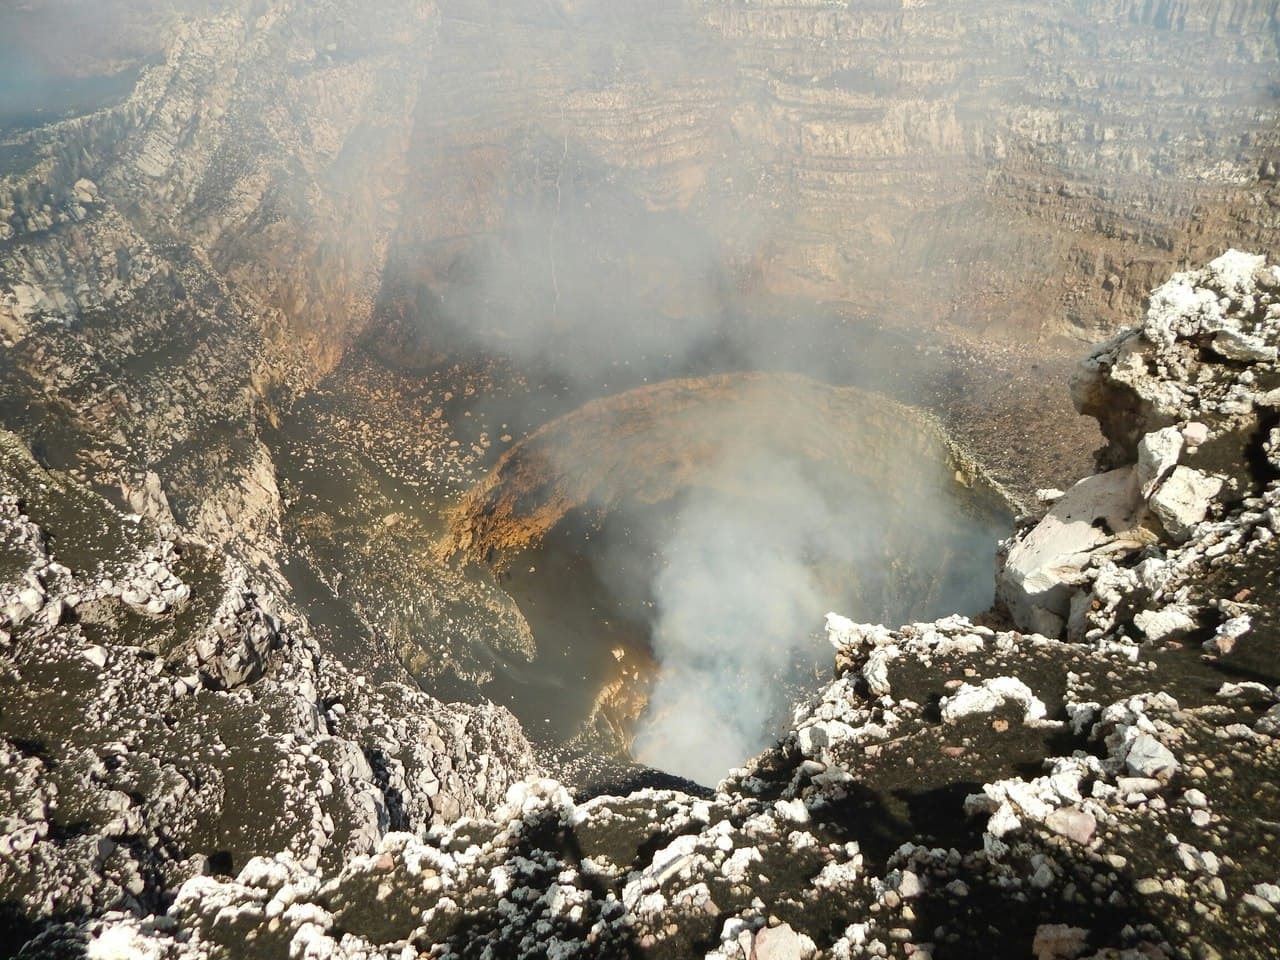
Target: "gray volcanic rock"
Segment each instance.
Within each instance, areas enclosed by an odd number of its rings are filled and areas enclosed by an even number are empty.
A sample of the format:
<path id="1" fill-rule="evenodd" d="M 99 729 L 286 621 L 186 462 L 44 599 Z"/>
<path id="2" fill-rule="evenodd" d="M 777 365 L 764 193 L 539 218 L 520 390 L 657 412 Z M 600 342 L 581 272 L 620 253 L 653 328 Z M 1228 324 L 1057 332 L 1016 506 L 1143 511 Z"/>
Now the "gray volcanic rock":
<path id="1" fill-rule="evenodd" d="M 1186 541 L 1195 525 L 1204 520 L 1216 496 L 1222 488 L 1222 479 L 1185 466 L 1177 466 L 1166 479 L 1162 480 L 1149 497 L 1149 506 L 1172 539 Z"/>
<path id="2" fill-rule="evenodd" d="M 492 707 L 447 706 L 404 684 L 370 682 L 324 654 L 295 610 L 234 560 L 191 538 L 147 546 L 154 534 L 86 489 L 41 470 L 11 434 L 0 436 L 0 541 L 5 581 L 0 588 L 0 760 L 0 892 L 8 938 L 57 915 L 77 917 L 113 909 L 153 912 L 188 878 L 236 869 L 254 856 L 283 850 L 311 869 L 372 849 L 389 830 L 416 830 L 491 810 L 511 783 L 537 770 L 525 738 L 508 712 Z"/>
<path id="3" fill-rule="evenodd" d="M 1278 798 L 1280 681 L 1273 654 L 1280 635 L 1275 599 L 1280 465 L 1254 459 L 1237 474 L 1249 496 L 1233 502 L 1224 487 L 1184 541 L 1156 527 L 1139 563 L 1105 558 L 1079 568 L 1084 644 L 982 625 L 960 617 L 890 629 L 828 616 L 836 678 L 796 707 L 791 731 L 708 793 L 645 789 L 618 796 L 577 797 L 549 778 L 490 781 L 484 797 L 505 796 L 473 819 L 411 817 L 404 833 L 367 830 L 318 848 L 312 833 L 236 864 L 233 875 L 196 875 L 198 864 L 159 862 L 172 901 L 132 903 L 114 891 L 138 885 L 126 868 L 114 868 L 92 919 L 44 926 L 26 950 L 33 957 L 88 947 L 93 953 L 177 958 L 261 956 L 660 956 L 845 958 L 867 956 L 1045 957 L 1262 956 L 1273 946 L 1279 825 L 1265 816 L 1266 803 Z M 47 769 L 39 753 L 9 746 L 10 807 L 22 817 L 10 843 L 27 851 L 59 849 L 47 822 L 69 774 Z M 1202 451 L 1233 430 L 1256 406 L 1259 370 L 1197 354 L 1206 395 L 1237 398 L 1231 410 L 1194 409 L 1209 429 Z M 1179 644 L 1145 642 L 1130 626 L 1142 612 L 1192 611 L 1238 643 L 1204 658 Z M 147 828 L 146 812 L 107 793 L 141 750 L 122 739 L 99 747 L 97 807 L 107 837 Z M 270 689 L 285 694 L 287 670 L 277 670 L 238 692 L 196 694 L 250 711 Z M 1091 361 L 1100 389 L 1139 387 L 1156 396 L 1186 388 L 1181 380 L 1116 380 Z M 13 611 L 36 621 L 49 603 L 32 585 L 8 594 Z M 1267 343 L 1280 323 L 1254 287 L 1257 316 L 1248 333 Z M 344 743 L 343 725 L 368 714 L 373 702 L 346 698 L 334 746 Z M 1174 281 L 1194 293 L 1223 272 L 1221 264 Z M 1198 338 L 1198 319 L 1166 310 L 1160 322 Z M 39 530 L 21 519 L 10 524 L 15 544 L 37 541 Z M 1115 343 L 1162 350 L 1136 330 Z M 397 779 L 407 803 L 431 785 Z M 508 761 L 494 755 L 484 775 L 511 773 Z M 1166 424 L 1135 423 L 1134 458 L 1140 438 Z M 56 570 L 36 580 L 47 595 L 64 574 Z M 390 754 L 410 731 L 385 731 Z M 370 780 L 358 770 L 339 779 L 347 788 Z M 60 883 L 98 890 L 78 873 Z M 108 666 L 134 655 L 105 649 Z M 101 646 L 81 661 L 98 671 Z M 300 682 L 323 682 L 323 674 L 300 672 Z M 1238 681 L 1240 669 L 1268 680 Z"/>
<path id="4" fill-rule="evenodd" d="M 1137 458 L 1138 441 L 1161 428 L 1178 427 L 1185 437 L 1195 437 L 1194 448 L 1201 448 L 1231 434 L 1245 437 L 1256 432 L 1260 422 L 1274 406 L 1272 378 L 1275 368 L 1275 351 L 1237 360 L 1245 366 L 1232 367 L 1214 347 L 1225 334 L 1274 347 L 1280 307 L 1275 303 L 1280 277 L 1263 257 L 1232 250 L 1211 262 L 1206 268 L 1178 274 L 1154 291 L 1143 323 L 1098 346 L 1084 362 L 1071 388 L 1079 411 L 1097 418 L 1110 444 L 1102 454 L 1103 462 L 1130 462 Z M 1238 472 L 1248 465 L 1237 458 L 1233 465 Z M 1247 476 L 1237 481 L 1249 485 Z"/>
<path id="5" fill-rule="evenodd" d="M 1280 365 L 1264 350 L 1251 360 L 1210 349 L 1225 332 L 1265 346 L 1280 340 L 1280 273 L 1258 256 L 1231 250 L 1200 270 L 1178 274 L 1154 292 L 1144 323 L 1097 347 L 1083 363 L 1071 387 L 1078 410 L 1096 417 L 1110 443 L 1099 455 L 1099 464 L 1117 468 L 1081 482 L 1053 505 L 1041 522 L 1010 540 L 997 582 L 997 596 L 1020 627 L 1053 635 L 1095 636 L 1124 596 L 1143 589 L 1156 601 L 1169 596 L 1168 573 L 1231 529 L 1211 522 L 1227 515 L 1237 504 L 1253 504 L 1243 515 L 1246 525 L 1268 522 L 1268 485 L 1278 471 L 1269 435 L 1276 416 L 1273 393 L 1280 382 Z M 1171 605 L 1139 614 L 1138 629 L 1154 639 L 1192 627 L 1191 611 Z"/>
<path id="6" fill-rule="evenodd" d="M 1035 527 L 1011 543 L 997 577 L 997 594 L 1021 628 L 1052 636 L 1061 634 L 1070 614 L 1073 589 L 1088 581 L 1087 570 L 1097 558 L 1136 551 L 1154 538 L 1142 526 L 1148 515 L 1138 488 L 1139 477 L 1131 466 L 1084 478 L 1053 503 L 1045 517 Z"/>
<path id="7" fill-rule="evenodd" d="M 552 3 L 136 0 L 121 30 L 148 23 L 132 51 L 116 37 L 78 69 L 140 68 L 133 91 L 86 114 L 0 134 L 0 895 L 0 953 L 158 957 L 467 955 L 632 956 L 1250 956 L 1274 950 L 1280 709 L 1275 666 L 1280 557 L 1280 272 L 1225 246 L 1280 251 L 1274 77 L 1278 45 L 1275 0 L 794 2 Z M 298 487 L 277 461 L 283 416 L 299 397 L 354 389 L 325 377 L 358 344 L 397 368 L 433 366 L 483 319 L 502 350 L 519 334 L 575 351 L 648 326 L 599 323 L 602 303 L 681 330 L 769 295 L 854 302 L 854 310 L 925 326 L 931 342 L 1108 334 L 1156 286 L 1145 321 L 1094 350 L 1073 390 L 1109 440 L 1100 468 L 1009 543 L 998 586 L 1013 625 L 949 620 L 890 629 L 831 618 L 836 677 L 798 706 L 790 732 L 706 796 L 690 788 L 585 797 L 547 778 L 513 716 L 495 706 L 443 704 L 414 685 L 395 657 L 418 633 L 413 587 L 437 568 L 405 561 L 424 541 L 393 483 L 353 505 L 348 529 L 317 507 L 310 541 L 283 518 Z M 393 451 L 462 487 L 492 442 L 443 429 L 452 382 L 393 441 L 337 414 L 332 432 L 355 457 Z M 343 563 L 316 560 L 318 543 L 349 555 L 355 586 L 340 596 Z M 0 11 L 6 41 L 35 5 Z M 456 583 L 440 576 L 431 598 L 447 615 Z M 574 272 L 557 272 L 557 250 L 586 251 Z M 808 338 L 769 327 L 770 348 Z M 823 364 L 847 344 L 819 338 Z M 1163 282 L 1190 258 L 1212 263 Z"/>

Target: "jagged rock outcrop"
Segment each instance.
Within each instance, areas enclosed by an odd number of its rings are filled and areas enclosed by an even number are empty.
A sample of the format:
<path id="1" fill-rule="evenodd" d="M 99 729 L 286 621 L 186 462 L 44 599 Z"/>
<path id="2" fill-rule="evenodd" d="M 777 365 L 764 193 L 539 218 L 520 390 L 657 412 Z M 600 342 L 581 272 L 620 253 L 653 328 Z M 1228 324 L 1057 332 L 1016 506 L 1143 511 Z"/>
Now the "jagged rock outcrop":
<path id="1" fill-rule="evenodd" d="M 1174 269 L 1235 243 L 1275 255 L 1279 209 L 1272 76 L 1278 48 L 1276 0 L 872 3 L 516 3 L 245 0 L 219 4 L 136 2 L 119 29 L 148 25 L 133 47 L 116 39 L 74 69 L 145 68 L 131 94 L 90 114 L 0 134 L 0 417 L 0 569 L 0 931 L 28 951 L 170 956 L 305 951 L 349 957 L 447 945 L 462 953 L 825 955 L 1079 955 L 1109 947 L 1205 957 L 1259 953 L 1275 940 L 1277 825 L 1257 811 L 1276 797 L 1277 415 L 1275 269 L 1236 253 L 1158 289 L 1145 325 L 1099 348 L 1076 390 L 1109 439 L 1102 467 L 1011 543 L 1000 585 L 1015 631 L 953 620 L 894 631 L 832 622 L 838 674 L 799 714 L 787 738 L 707 796 L 677 792 L 577 799 L 547 782 L 512 716 L 491 706 L 445 706 L 410 684 L 396 657 L 426 676 L 464 641 L 454 672 L 482 675 L 490 649 L 526 652 L 527 630 L 491 638 L 453 620 L 458 586 L 423 559 L 424 523 L 392 521 L 407 495 L 395 482 L 354 499 L 280 470 L 282 413 L 301 395 L 355 397 L 352 379 L 323 379 L 355 345 L 397 370 L 488 364 L 493 349 L 548 362 L 595 352 L 602 391 L 630 351 L 670 377 L 667 333 L 768 345 L 764 362 L 815 364 L 838 380 L 868 365 L 849 330 L 812 327 L 812 300 L 845 298 L 894 327 L 924 324 L 930 346 L 1108 331 Z M 372 437 L 364 419 L 334 417 L 336 446 L 374 463 L 416 460 L 428 483 L 463 489 L 504 427 L 440 428 L 459 383 L 446 383 L 411 427 Z M 415 584 L 434 584 L 421 613 Z"/>
<path id="2" fill-rule="evenodd" d="M 154 532 L 81 486 L 41 470 L 10 433 L 0 436 L 0 558 L 0 700 L 0 952 L 7 953 L 52 917 L 77 918 L 120 907 L 143 914 L 161 908 L 186 878 L 237 871 L 252 857 L 280 851 L 313 868 L 371 850 L 388 831 L 416 830 L 491 811 L 512 783 L 538 770 L 529 746 L 512 715 L 496 707 L 447 706 L 402 682 L 371 682 L 322 649 L 292 603 L 198 540 L 156 541 Z"/>
<path id="3" fill-rule="evenodd" d="M 1100 558 L 1075 570 L 1085 596 L 1082 643 L 987 626 L 959 617 L 894 629 L 828 616 L 836 678 L 796 708 L 793 729 L 776 745 L 705 793 L 644 790 L 625 795 L 576 798 L 554 780 L 521 780 L 484 817 L 422 832 L 387 834 L 339 864 L 288 852 L 249 860 L 234 878 L 192 877 L 161 914 L 114 912 L 91 921 L 48 926 L 27 949 L 35 957 L 72 949 L 162 957 L 230 957 L 249 941 L 265 955 L 384 956 L 432 952 L 471 955 L 790 957 L 919 956 L 1072 958 L 1262 956 L 1273 946 L 1280 895 L 1279 825 L 1264 810 L 1280 793 L 1280 676 L 1275 667 L 1280 476 L 1275 437 L 1236 429 L 1269 387 L 1256 365 L 1197 350 L 1204 374 L 1188 382 L 1172 367 L 1148 370 L 1143 395 L 1167 396 L 1199 383 L 1206 403 L 1235 398 L 1229 409 L 1196 407 L 1195 447 L 1223 439 L 1242 458 L 1256 442 L 1262 455 L 1235 476 L 1247 491 L 1221 484 L 1204 520 L 1176 532 L 1153 520 L 1142 558 Z M 1206 269 L 1175 278 L 1146 322 L 1095 352 L 1083 367 L 1095 390 L 1132 388 L 1129 366 L 1098 363 L 1128 350 L 1183 349 L 1173 331 L 1202 346 L 1225 327 L 1268 344 L 1280 333 L 1258 260 L 1233 253 Z M 1176 474 L 1177 443 L 1147 438 L 1169 427 L 1160 411 L 1128 420 L 1151 497 Z M 1150 627 L 1157 618 L 1188 623 L 1187 640 L 1205 639 L 1206 654 Z M 1240 298 L 1254 297 L 1242 327 L 1223 286 L 1235 277 Z M 1140 499 L 1142 482 L 1122 486 Z"/>
<path id="4" fill-rule="evenodd" d="M 1267 487 L 1280 473 L 1274 434 L 1280 423 L 1280 274 L 1261 257 L 1231 250 L 1202 269 L 1179 274 L 1153 292 L 1144 323 L 1100 345 L 1084 362 L 1071 387 L 1078 410 L 1096 417 L 1109 444 L 1099 454 L 1099 465 L 1113 469 L 1082 481 L 1057 500 L 1038 524 L 1009 542 L 997 593 L 1019 626 L 1054 636 L 1089 637 L 1114 624 L 1114 582 L 1127 578 L 1132 591 L 1140 580 L 1155 602 L 1165 596 L 1169 569 L 1192 564 L 1209 547 L 1220 553 L 1228 542 L 1250 552 L 1267 541 L 1249 542 L 1253 528 L 1267 530 Z M 1193 627 L 1193 612 L 1183 603 L 1175 614 L 1148 611 L 1138 628 L 1155 640 Z M 1214 523 L 1242 504 L 1248 508 L 1233 528 Z"/>

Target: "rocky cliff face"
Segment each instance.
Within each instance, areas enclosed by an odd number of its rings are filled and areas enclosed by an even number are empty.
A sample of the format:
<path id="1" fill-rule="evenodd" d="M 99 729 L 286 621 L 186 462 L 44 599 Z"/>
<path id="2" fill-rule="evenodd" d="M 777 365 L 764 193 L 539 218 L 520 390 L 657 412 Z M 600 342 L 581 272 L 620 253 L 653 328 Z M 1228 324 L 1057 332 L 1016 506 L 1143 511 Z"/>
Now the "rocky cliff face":
<path id="1" fill-rule="evenodd" d="M 134 473 L 155 472 L 179 522 L 217 542 L 237 541 L 251 556 L 278 535 L 279 504 L 271 462 L 256 427 L 273 416 L 273 395 L 314 384 L 370 316 L 395 208 L 388 195 L 403 163 L 402 119 L 414 106 L 416 37 L 429 26 L 419 5 L 388 12 L 396 30 L 357 20 L 351 6 L 329 4 L 288 11 L 229 4 L 217 15 L 176 20 L 163 56 L 122 103 L 93 114 L 10 136 L 15 165 L 0 182 L 0 323 L 9 371 L 4 389 L 12 420 L 48 462 L 82 471 L 104 487 L 132 483 Z"/>
<path id="2" fill-rule="evenodd" d="M 489 15 L 480 33 L 462 3 L 441 6 L 446 41 L 437 59 L 449 96 L 422 101 L 422 133 L 436 142 L 457 128 L 459 103 L 483 117 L 497 100 L 496 118 L 457 143 L 462 157 L 436 149 L 417 183 L 433 214 L 404 222 L 399 243 L 415 255 L 412 273 L 434 291 L 459 296 L 459 264 L 483 262 L 490 245 L 532 243 L 511 221 L 513 202 L 561 210 L 561 235 L 576 227 L 608 244 L 604 220 L 620 203 L 639 202 L 706 231 L 728 285 L 857 303 L 861 309 L 934 326 L 942 314 L 964 329 L 1043 337 L 1065 332 L 1092 338 L 1138 308 L 1148 289 L 1190 258 L 1210 259 L 1231 243 L 1274 250 L 1276 222 L 1268 201 L 1274 117 L 1267 65 L 1277 56 L 1275 3 L 1213 5 L 1195 12 L 1129 4 L 767 3 L 667 5 L 657 27 L 635 33 L 586 3 L 560 12 L 597 52 L 568 74 L 547 64 L 563 21 L 528 11 Z M 629 289 L 643 296 L 649 270 L 696 287 L 698 279 L 678 256 L 656 251 L 628 277 Z M 555 244 L 554 229 L 536 239 L 536 298 L 554 299 L 546 248 Z"/>
<path id="3" fill-rule="evenodd" d="M 1278 56 L 1275 3 L 1217 3 L 1192 11 L 1165 4 L 758 4 L 568 5 L 405 2 L 370 13 L 356 4 L 181 4 L 138 1 L 88 23 L 83 71 L 152 64 L 123 102 L 42 128 L 0 132 L 0 325 L 15 378 L 5 378 L 10 405 L 40 411 L 12 424 L 58 465 L 76 466 L 113 487 L 124 473 L 155 471 L 177 516 L 212 539 L 252 544 L 277 533 L 279 507 L 257 428 L 292 396 L 313 386 L 358 338 L 382 359 L 410 367 L 477 350 L 611 351 L 617 336 L 593 334 L 604 315 L 619 314 L 627 331 L 668 324 L 648 340 L 623 339 L 637 353 L 660 353 L 667 340 L 727 334 L 769 294 L 850 301 L 852 312 L 930 328 L 929 338 L 1096 336 L 1133 312 L 1148 289 L 1189 259 L 1208 260 L 1232 243 L 1275 251 L 1273 108 L 1268 65 Z M 5 27 L 59 69 L 69 69 L 45 17 L 15 10 Z M 801 324 L 746 365 L 828 334 Z M 808 365 L 833 362 L 825 347 Z"/>
<path id="4" fill-rule="evenodd" d="M 101 502 L 40 472 L 17 451 L 6 456 L 7 483 L 24 484 L 35 520 L 8 506 L 5 660 L 11 687 L 31 689 L 65 660 L 86 678 L 58 694 L 81 700 L 64 740 L 33 742 L 22 694 L 5 700 L 5 782 L 10 800 L 6 887 L 42 930 L 23 955 L 237 956 L 249 942 L 258 955 L 395 956 L 424 952 L 465 955 L 804 957 L 902 956 L 1037 957 L 1263 956 L 1274 940 L 1280 865 L 1272 853 L 1280 827 L 1265 814 L 1275 796 L 1280 697 L 1275 665 L 1280 446 L 1273 410 L 1280 323 L 1280 268 L 1233 252 L 1156 290 L 1146 322 L 1098 348 L 1082 365 L 1077 400 L 1087 409 L 1108 392 L 1145 401 L 1105 406 L 1109 472 L 1080 481 L 1034 527 L 1011 540 L 1002 583 L 1030 584 L 1016 560 L 1033 549 L 1067 591 L 1074 640 L 979 625 L 958 617 L 893 629 L 827 617 L 836 678 L 796 707 L 793 730 L 710 792 L 652 791 L 576 797 L 555 781 L 532 778 L 519 734 L 457 780 L 474 739 L 508 728 L 495 712 L 446 715 L 427 698 L 351 677 L 323 656 L 233 570 L 208 576 L 209 601 L 199 602 L 198 553 L 163 546 L 135 560 L 127 525 L 64 527 L 64 559 L 83 569 L 99 555 L 98 576 L 74 574 L 41 542 L 40 504 L 106 518 Z M 254 816 L 227 841 L 203 837 L 215 819 L 227 830 L 273 796 L 232 786 L 264 766 L 239 767 L 251 743 L 275 758 L 273 789 L 293 796 L 288 818 Z M 133 608 L 153 617 L 135 645 L 90 645 L 90 625 Z M 212 608 L 208 630 L 191 650 L 164 640 L 168 617 Z M 46 926 L 74 898 L 90 914 L 125 903 L 133 911 Z M 1065 504 L 1101 484 L 1105 509 L 1080 515 Z M 1140 537 L 1095 522 L 1120 511 L 1138 512 Z M 1112 538 L 1083 561 L 1076 526 Z M 212 842 L 234 847 L 202 877 L 199 853 Z M 1006 593 L 1017 621 L 1046 617 L 1044 605 L 1020 606 Z M 213 709 L 221 719 L 197 732 L 180 718 Z M 145 725 L 114 718 L 150 698 Z M 161 807 L 132 799 L 163 796 L 176 810 L 153 823 Z M 84 555 L 109 536 L 113 553 Z M 192 741 L 177 761 L 173 737 Z"/>
<path id="5" fill-rule="evenodd" d="M 865 955 L 1080 956 L 1110 947 L 1204 957 L 1262 953 L 1276 921 L 1275 823 L 1257 811 L 1274 799 L 1277 272 L 1226 245 L 1277 254 L 1276 0 L 1015 2 L 663 3 L 289 0 L 61 2 L 0 11 L 0 82 L 15 76 L 9 44 L 80 87 L 46 118 L 0 107 L 0 935 L 0 946 L 45 955 L 166 956 L 447 954 Z M 837 677 L 801 707 L 785 739 L 711 792 L 638 790 L 653 772 L 610 768 L 614 789 L 536 752 L 510 714 L 490 705 L 443 704 L 445 675 L 476 682 L 532 643 L 510 596 L 460 577 L 432 554 L 439 516 L 516 438 L 585 400 L 659 378 L 745 367 L 815 370 L 838 385 L 871 376 L 937 411 L 1024 492 L 1063 473 L 1046 448 L 1080 452 L 1048 404 L 1029 427 L 1026 398 L 1051 395 L 1015 345 L 1040 340 L 1035 360 L 1052 370 L 1057 336 L 1109 335 L 1157 287 L 1145 324 L 1097 348 L 1073 388 L 1108 440 L 1099 469 L 1015 533 L 998 577 L 1007 622 L 942 621 L 895 630 L 830 621 Z M 1212 265 L 1163 283 L 1190 260 Z"/>
<path id="6" fill-rule="evenodd" d="M 410 278 L 438 297 L 457 293 L 466 264 L 485 260 L 492 244 L 554 246 L 554 239 L 522 235 L 522 214 L 562 212 L 561 233 L 605 236 L 633 203 L 704 230 L 725 279 L 765 290 L 858 301 L 865 309 L 930 322 L 947 310 L 966 329 L 1095 335 L 1134 310 L 1149 288 L 1189 259 L 1209 259 L 1230 243 L 1274 250 L 1274 109 L 1268 65 L 1277 57 L 1277 8 L 1272 0 L 1213 3 L 1190 11 L 1171 4 L 787 4 L 664 3 L 659 12 L 598 4 L 401 3 L 374 13 L 330 0 L 309 6 L 224 4 L 215 16 L 199 4 L 131 4 L 91 25 L 99 70 L 134 60 L 162 58 L 125 103 L 91 117 L 7 138 L 15 165 L 0 203 L 1 237 L 27 249 L 7 265 L 6 326 L 19 330 L 33 314 L 73 317 L 137 300 L 137 292 L 191 258 L 234 286 L 240 305 L 303 369 L 325 369 L 363 327 L 381 290 L 388 303 Z M 653 250 L 627 270 L 637 293 L 654 270 L 699 283 L 675 251 Z M 44 22 L 12 13 L 12 32 L 60 62 Z M 539 280 L 549 288 L 553 264 L 541 263 Z"/>

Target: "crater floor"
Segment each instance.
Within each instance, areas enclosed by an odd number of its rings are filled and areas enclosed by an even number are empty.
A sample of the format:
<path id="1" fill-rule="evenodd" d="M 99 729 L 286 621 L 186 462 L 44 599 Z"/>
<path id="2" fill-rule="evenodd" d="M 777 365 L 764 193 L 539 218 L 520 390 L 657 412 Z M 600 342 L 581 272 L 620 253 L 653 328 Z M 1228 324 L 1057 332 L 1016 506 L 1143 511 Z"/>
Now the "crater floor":
<path id="1" fill-rule="evenodd" d="M 867 620 L 910 621 L 955 611 L 976 614 L 990 607 L 995 546 L 1011 520 L 1000 493 L 926 415 L 859 388 L 835 388 L 798 375 L 738 374 L 665 382 L 594 401 L 552 422 L 512 446 L 453 511 L 441 553 L 492 569 L 529 624 L 537 650 L 529 666 L 502 670 L 485 693 L 510 706 L 535 733 L 597 734 L 595 750 L 617 742 L 650 765 L 712 783 L 772 739 L 786 722 L 792 696 L 828 656 L 811 627 L 833 605 Z"/>

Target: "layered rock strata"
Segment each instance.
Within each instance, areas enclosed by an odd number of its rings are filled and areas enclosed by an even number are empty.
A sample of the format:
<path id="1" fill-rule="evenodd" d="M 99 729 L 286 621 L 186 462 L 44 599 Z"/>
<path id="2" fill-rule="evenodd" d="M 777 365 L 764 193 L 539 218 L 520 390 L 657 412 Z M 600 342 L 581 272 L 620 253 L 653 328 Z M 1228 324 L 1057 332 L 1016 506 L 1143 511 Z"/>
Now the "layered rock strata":
<path id="1" fill-rule="evenodd" d="M 237 542 L 240 554 L 258 561 L 279 537 L 279 499 L 273 468 L 258 431 L 290 391 L 307 387 L 329 368 L 371 315 L 394 211 L 388 195 L 404 157 L 400 120 L 414 108 L 416 42 L 426 28 L 426 8 L 411 3 L 387 12 L 387 20 L 360 16 L 350 3 L 323 3 L 301 11 L 230 4 L 217 14 L 174 19 L 161 56 L 121 104 L 10 137 L 25 159 L 0 178 L 0 332 L 7 361 L 2 390 L 9 423 L 58 467 L 75 468 L 104 488 L 132 482 L 134 474 L 155 473 L 179 522 L 213 542 Z"/>
<path id="2" fill-rule="evenodd" d="M 472 281 L 513 250 L 538 280 L 513 289 L 563 331 L 592 334 L 600 292 L 668 325 L 776 295 L 849 299 L 892 324 L 924 321 L 932 341 L 1107 331 L 1174 268 L 1237 243 L 1275 254 L 1274 0 L 1173 3 L 660 4 L 430 3 L 171 3 L 137 0 L 82 68 L 147 70 L 123 101 L 49 126 L 0 133 L 0 409 L 4 423 L 0 631 L 3 833 L 0 930 L 42 952 L 189 954 L 304 949 L 390 954 L 421 946 L 556 952 L 885 953 L 1087 953 L 1109 945 L 1212 956 L 1262 952 L 1275 909 L 1274 824 L 1256 811 L 1274 797 L 1275 271 L 1237 254 L 1163 287 L 1143 328 L 1100 348 L 1076 393 L 1109 437 L 1104 469 L 1011 543 L 1001 591 L 1017 630 L 997 632 L 956 622 L 893 632 L 835 624 L 840 676 L 787 740 L 709 798 L 687 794 L 568 800 L 553 784 L 505 788 L 536 768 L 522 735 L 502 710 L 445 707 L 409 685 L 358 608 L 410 639 L 422 631 L 393 597 L 326 603 L 344 569 L 324 569 L 310 624 L 283 567 L 325 539 L 285 552 L 283 476 L 265 437 L 292 398 L 312 388 L 358 338 L 377 356 L 413 371 L 477 344 L 444 336 L 444 303 L 486 307 L 512 291 Z M 356 559 L 391 596 L 431 567 L 412 562 L 428 537 L 387 532 Z M 485 449 L 437 430 L 425 446 L 456 486 Z M 377 871 L 380 909 L 368 911 L 362 885 Z M 0 12 L 6 40 L 30 9 Z M 580 250 L 577 297 L 563 252 Z M 1047 786 L 1026 770 L 1049 757 Z M 390 448 L 361 436 L 376 461 Z M 390 563 L 377 548 L 407 541 Z"/>

